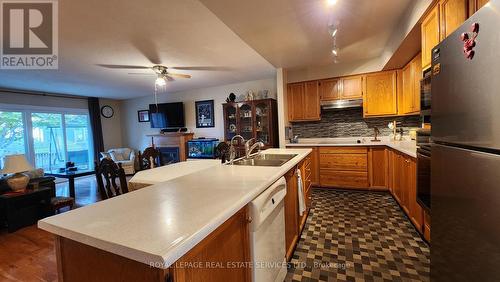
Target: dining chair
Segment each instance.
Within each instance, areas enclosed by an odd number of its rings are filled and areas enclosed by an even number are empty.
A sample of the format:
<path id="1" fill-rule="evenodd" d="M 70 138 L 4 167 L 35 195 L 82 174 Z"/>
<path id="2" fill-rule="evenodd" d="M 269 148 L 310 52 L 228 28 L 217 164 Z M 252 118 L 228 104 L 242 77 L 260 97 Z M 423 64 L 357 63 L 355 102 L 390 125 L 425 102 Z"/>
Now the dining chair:
<path id="1" fill-rule="evenodd" d="M 153 147 L 147 147 L 143 152 L 139 152 L 139 166 L 141 170 L 143 170 L 150 169 L 156 167 L 161 166 L 162 162 L 161 161 L 161 154 L 159 150 Z"/>
<path id="2" fill-rule="evenodd" d="M 119 195 L 124 194 L 129 192 L 126 179 L 125 172 L 123 168 L 120 163 L 115 163 L 112 159 L 104 158 L 98 163 L 96 162 L 95 166 L 96 178 L 98 186 L 99 192 L 103 200 L 111 198 Z M 116 177 L 119 181 L 119 185 L 117 185 Z"/>

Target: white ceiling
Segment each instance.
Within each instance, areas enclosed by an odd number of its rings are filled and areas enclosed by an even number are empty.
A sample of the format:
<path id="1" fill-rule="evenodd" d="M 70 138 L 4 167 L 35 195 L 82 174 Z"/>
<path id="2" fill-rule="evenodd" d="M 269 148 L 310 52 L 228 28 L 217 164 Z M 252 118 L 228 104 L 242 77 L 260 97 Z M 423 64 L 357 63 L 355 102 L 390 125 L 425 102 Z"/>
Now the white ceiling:
<path id="1" fill-rule="evenodd" d="M 249 80 L 271 77 L 275 75 L 275 68 L 251 48 L 202 4 L 195 0 L 104 0 L 59 0 L 59 69 L 35 71 L 0 70 L 0 88 L 7 88 L 110 98 L 123 99 L 149 95 L 152 93 L 155 76 L 135 76 L 126 74 L 135 71 L 108 69 L 97 66 L 97 64 L 142 65 L 151 66 L 155 63 L 180 67 L 222 67 L 230 70 L 208 71 L 183 70 L 178 72 L 192 75 L 191 79 L 177 79 L 167 85 L 167 92 L 172 92 Z"/>
<path id="2" fill-rule="evenodd" d="M 359 61 L 380 56 L 397 24 L 412 0 L 338 0 L 336 5 L 328 7 L 325 0 L 253 0 L 249 1 L 239 0 L 199 0 L 206 6 L 253 48 L 274 66 L 292 69 L 315 66 L 323 66 L 334 63 L 331 51 L 333 46 L 332 39 L 329 35 L 328 25 L 332 23 L 339 25 L 337 44 L 340 49 L 339 60 L 342 64 Z"/>

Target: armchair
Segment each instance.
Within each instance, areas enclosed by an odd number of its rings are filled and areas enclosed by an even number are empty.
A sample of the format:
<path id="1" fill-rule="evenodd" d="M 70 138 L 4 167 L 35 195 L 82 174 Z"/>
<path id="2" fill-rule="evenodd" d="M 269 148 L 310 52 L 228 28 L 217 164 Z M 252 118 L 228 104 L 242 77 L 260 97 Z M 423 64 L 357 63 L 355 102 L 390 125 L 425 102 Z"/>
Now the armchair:
<path id="1" fill-rule="evenodd" d="M 129 148 L 114 148 L 116 149 L 111 149 L 106 152 L 101 152 L 101 160 L 104 158 L 110 158 L 116 163 L 122 164 L 121 165 L 127 175 L 134 174 L 135 172 L 135 163 L 136 155 L 134 150 Z"/>

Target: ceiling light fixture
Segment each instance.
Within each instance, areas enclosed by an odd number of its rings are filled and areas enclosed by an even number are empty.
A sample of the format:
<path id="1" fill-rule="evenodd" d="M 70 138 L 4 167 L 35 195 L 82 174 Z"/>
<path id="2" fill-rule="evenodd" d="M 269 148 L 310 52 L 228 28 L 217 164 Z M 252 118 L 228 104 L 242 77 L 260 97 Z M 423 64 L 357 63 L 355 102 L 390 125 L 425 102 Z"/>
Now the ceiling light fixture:
<path id="1" fill-rule="evenodd" d="M 337 2 L 337 0 L 327 0 L 327 4 L 328 6 L 332 6 L 336 4 Z"/>
<path id="2" fill-rule="evenodd" d="M 158 75 L 158 76 L 155 81 L 155 85 L 159 87 L 163 87 L 166 86 L 166 82 L 165 78 L 161 75 Z"/>

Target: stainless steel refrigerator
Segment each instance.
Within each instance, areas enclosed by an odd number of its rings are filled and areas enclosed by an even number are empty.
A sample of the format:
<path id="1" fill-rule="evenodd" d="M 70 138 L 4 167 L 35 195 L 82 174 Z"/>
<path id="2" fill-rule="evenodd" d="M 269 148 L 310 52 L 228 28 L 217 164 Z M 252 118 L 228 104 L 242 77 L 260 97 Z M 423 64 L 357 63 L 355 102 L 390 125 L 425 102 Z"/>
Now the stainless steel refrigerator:
<path id="1" fill-rule="evenodd" d="M 493 0 L 470 18 L 457 30 L 435 48 L 432 54 L 432 131 L 431 184 L 431 281 L 500 281 L 500 0 Z M 474 45 L 470 40 L 468 47 L 463 39 L 473 39 L 476 35 Z M 474 52 L 468 58 L 463 49 Z M 477 23 L 477 33 L 472 32 L 474 23 Z"/>

